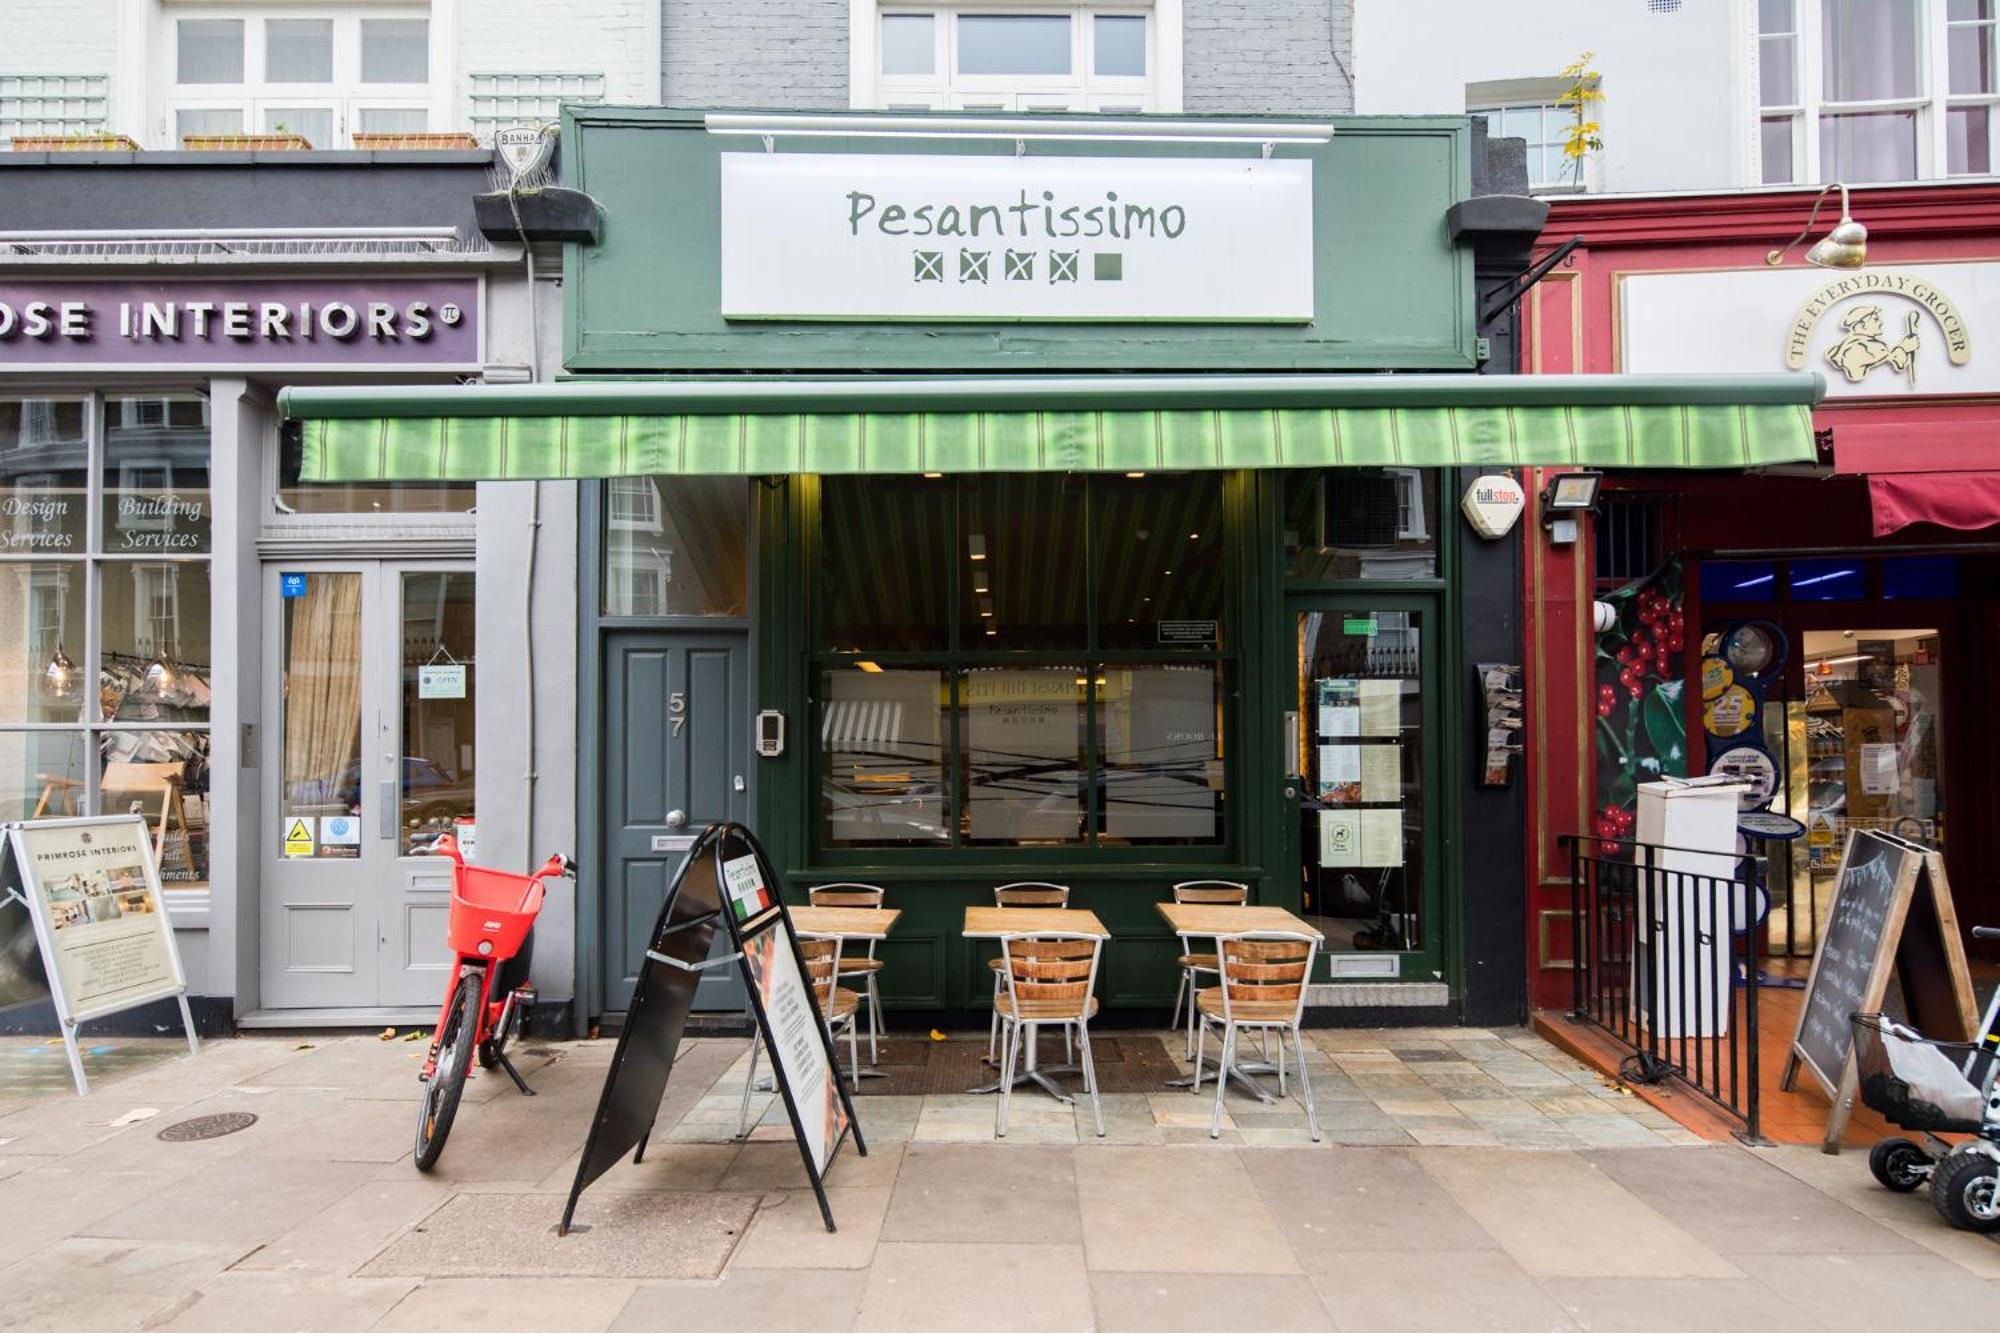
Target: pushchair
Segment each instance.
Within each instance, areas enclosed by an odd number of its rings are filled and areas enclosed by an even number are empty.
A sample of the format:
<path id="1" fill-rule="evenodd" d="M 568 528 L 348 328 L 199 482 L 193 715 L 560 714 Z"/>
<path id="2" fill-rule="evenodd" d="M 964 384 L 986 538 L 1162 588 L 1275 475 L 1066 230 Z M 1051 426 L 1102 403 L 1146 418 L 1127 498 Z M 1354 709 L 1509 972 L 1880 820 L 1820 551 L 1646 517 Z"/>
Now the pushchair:
<path id="1" fill-rule="evenodd" d="M 1988 1233 L 2000 1231 L 2000 1089 L 1996 1089 L 1996 1073 L 2000 1073 L 2000 989 L 1983 1015 L 1976 1042 L 1933 1041 L 1880 1013 L 1853 1013 L 1857 1081 L 1861 1101 L 1893 1124 L 1923 1134 L 1923 1144 L 1906 1138 L 1884 1139 L 1871 1150 L 1868 1164 L 1877 1180 L 1892 1191 L 1909 1192 L 1929 1183 L 1933 1205 L 1947 1222 L 1960 1229 Z M 2000 928 L 1974 927 L 1974 938 L 2000 939 Z M 1939 1138 L 1942 1133 L 1973 1136 L 1954 1145 Z"/>

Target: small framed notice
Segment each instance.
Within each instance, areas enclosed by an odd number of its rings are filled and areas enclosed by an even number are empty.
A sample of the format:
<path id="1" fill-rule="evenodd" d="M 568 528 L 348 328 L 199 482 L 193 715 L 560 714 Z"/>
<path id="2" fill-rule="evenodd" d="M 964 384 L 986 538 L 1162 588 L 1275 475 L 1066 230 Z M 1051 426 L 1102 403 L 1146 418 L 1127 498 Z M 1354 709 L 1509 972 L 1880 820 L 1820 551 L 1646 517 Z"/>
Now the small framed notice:
<path id="1" fill-rule="evenodd" d="M 23 900 L 33 923 L 78 1095 L 89 1091 L 77 1042 L 77 1029 L 84 1022 L 169 997 L 177 998 L 191 1052 L 198 1046 L 186 997 L 186 980 L 165 906 L 151 838 L 144 816 L 120 815 L 5 824 L 6 846 L 18 873 Z"/>

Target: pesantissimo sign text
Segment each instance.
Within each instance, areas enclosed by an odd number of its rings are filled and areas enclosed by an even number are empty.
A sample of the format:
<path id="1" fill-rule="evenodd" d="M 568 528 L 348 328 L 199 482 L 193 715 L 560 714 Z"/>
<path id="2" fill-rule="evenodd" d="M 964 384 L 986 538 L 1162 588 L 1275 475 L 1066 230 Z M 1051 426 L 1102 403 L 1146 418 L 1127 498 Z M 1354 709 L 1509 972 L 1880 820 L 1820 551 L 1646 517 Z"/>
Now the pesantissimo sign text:
<path id="1" fill-rule="evenodd" d="M 1313 226 L 1311 162 L 1291 160 L 1001 157 L 730 153 L 721 155 L 721 314 L 746 320 L 1310 322 L 1313 317 Z"/>

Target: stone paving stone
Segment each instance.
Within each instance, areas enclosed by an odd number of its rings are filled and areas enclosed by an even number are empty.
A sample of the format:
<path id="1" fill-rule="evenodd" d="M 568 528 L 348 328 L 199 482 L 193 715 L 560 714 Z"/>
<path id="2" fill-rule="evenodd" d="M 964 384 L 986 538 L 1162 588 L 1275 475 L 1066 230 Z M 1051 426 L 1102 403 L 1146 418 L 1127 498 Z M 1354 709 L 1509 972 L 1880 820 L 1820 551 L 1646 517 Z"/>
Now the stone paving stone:
<path id="1" fill-rule="evenodd" d="M 1298 1271 L 1290 1249 L 1255 1184 L 1235 1152 L 1196 1152 L 1129 1148 L 1077 1153 L 1074 1158 L 1085 1248 L 1092 1271 L 1278 1273 Z"/>
<path id="2" fill-rule="evenodd" d="M 1392 1328 L 1399 1333 L 1459 1333 L 1471 1329 L 1526 1333 L 1550 1333 L 1577 1328 L 1560 1307 L 1505 1254 L 1489 1251 L 1448 1252 L 1434 1251 L 1390 1256 L 1357 1254 L 1339 1256 L 1311 1277 L 1341 1333 L 1375 1333 Z"/>
<path id="3" fill-rule="evenodd" d="M 364 1164 L 243 1157 L 239 1154 L 75 1229 L 79 1235 L 146 1240 L 166 1235 L 190 1241 L 211 1241 L 257 1245 L 278 1237 L 367 1182 L 371 1169 Z"/>
<path id="4" fill-rule="evenodd" d="M 587 1227 L 559 1237 L 553 1231 L 562 1214 L 562 1199 L 551 1194 L 461 1194 L 397 1240 L 360 1270 L 362 1276 L 513 1277 L 712 1278 L 718 1276 L 752 1220 L 760 1196 L 748 1193 L 611 1191 L 584 1196 L 575 1220 Z"/>
<path id="5" fill-rule="evenodd" d="M 6 1328 L 15 1333 L 126 1333 L 160 1312 L 182 1305 L 196 1286 L 216 1276 L 243 1253 L 243 1246 L 155 1238 L 144 1242 L 119 1239 L 68 1237 L 40 1249 L 31 1257 L 0 1272 L 0 1292 L 4 1292 Z"/>
<path id="6" fill-rule="evenodd" d="M 559 1329 L 566 1333 L 599 1333 L 610 1326 L 640 1288 L 635 1282 L 600 1279 L 505 1279 L 428 1279 L 413 1287 L 381 1321 L 369 1326 L 369 1333 L 435 1333 L 443 1329 Z"/>
<path id="7" fill-rule="evenodd" d="M 1722 1145 L 1666 1152 L 1620 1150 L 1588 1152 L 1586 1159 L 1686 1232 L 1731 1259 L 1758 1253 L 1890 1255 L 1915 1253 L 1915 1243 L 1848 1209 L 1829 1207 L 1825 1195 L 1735 1146 Z M 1718 1208 L 1715 1200 L 1726 1195 L 1730 1205 Z M 1857 1153 L 1855 1165 L 1865 1174 L 1866 1166 Z"/>
<path id="8" fill-rule="evenodd" d="M 1490 1149 L 1429 1149 L 1418 1159 L 1457 1201 L 1533 1276 L 1738 1277 L 1740 1270 L 1610 1178 L 1590 1162 L 1568 1153 L 1527 1154 Z"/>
<path id="9" fill-rule="evenodd" d="M 1266 1276 L 1251 1280 L 1229 1275 L 1154 1272 L 1150 1273 L 1093 1273 L 1089 1281 L 1095 1301 L 1097 1333 L 1209 1333 L 1229 1329 L 1254 1329 L 1261 1333 L 1333 1333 L 1334 1326 L 1309 1279 L 1301 1276 Z"/>
<path id="10" fill-rule="evenodd" d="M 1328 1151 L 1246 1151 L 1238 1155 L 1305 1272 L 1321 1271 L 1337 1256 L 1357 1252 L 1397 1252 L 1427 1249 L 1467 1250 L 1497 1248 L 1497 1242 L 1405 1151 L 1338 1147 Z"/>
<path id="11" fill-rule="evenodd" d="M 1774 1293 L 1776 1301 L 1809 1316 L 1822 1328 L 1869 1330 L 1968 1330 L 1994 1327 L 1994 1286 L 1945 1259 L 1926 1252 L 1875 1261 L 1864 1255 L 1746 1255 L 1738 1261 L 1746 1272 Z"/>
<path id="12" fill-rule="evenodd" d="M 215 1277 L 189 1295 L 170 1318 L 157 1314 L 145 1324 L 150 1333 L 262 1333 L 281 1328 L 287 1333 L 346 1333 L 350 1330 L 372 1328 L 417 1286 L 415 1279 L 303 1279 L 293 1274 L 228 1272 Z"/>
<path id="13" fill-rule="evenodd" d="M 1546 1281 L 1542 1288 L 1579 1326 L 1594 1333 L 1714 1333 L 1718 1330 L 1753 1328 L 1759 1333 L 1821 1333 L 1827 1326 L 1802 1311 L 1775 1299 L 1770 1291 L 1751 1279 L 1588 1279 L 1566 1278 Z"/>
<path id="14" fill-rule="evenodd" d="M 789 1133 L 783 1143 L 745 1145 L 714 1187 L 724 1190 L 761 1193 L 772 1190 L 808 1189 L 812 1187 L 796 1142 Z M 874 1146 L 864 1158 L 847 1142 L 829 1162 L 823 1183 L 829 1186 L 854 1187 L 888 1187 L 894 1184 L 905 1150 L 903 1145 Z"/>
<path id="15" fill-rule="evenodd" d="M 1007 1325 L 1024 1329 L 1083 1330 L 1092 1327 L 1091 1295 L 1080 1246 L 1031 1243 L 1005 1244 L 884 1243 L 880 1244 L 854 1328 L 861 1330 L 990 1333 L 999 1317 Z"/>
<path id="16" fill-rule="evenodd" d="M 741 1147 L 735 1144 L 695 1144 L 649 1142 L 643 1162 L 634 1164 L 628 1155 L 590 1185 L 590 1189 L 671 1190 L 700 1190 L 716 1188 L 724 1174 L 735 1161 Z M 580 1149 L 537 1182 L 537 1190 L 567 1192 L 574 1181 L 582 1157 Z"/>
<path id="17" fill-rule="evenodd" d="M 883 1229 L 883 1238 L 894 1241 L 981 1242 L 1007 1236 L 1064 1244 L 1082 1241 L 1074 1150 L 1068 1147 L 1024 1147 L 1007 1153 L 970 1145 L 916 1144 L 905 1154 Z"/>
<path id="18" fill-rule="evenodd" d="M 287 1271 L 334 1276 L 349 1275 L 378 1254 L 396 1238 L 442 1206 L 448 1196 L 434 1182 L 419 1178 L 412 1167 L 406 1177 L 369 1181 L 243 1257 L 231 1269 L 237 1272 Z"/>
<path id="19" fill-rule="evenodd" d="M 641 1283 L 609 1326 L 611 1333 L 658 1333 L 662 1329 L 753 1330 L 757 1333 L 845 1333 L 853 1327 L 870 1276 L 867 1272 L 851 1270 L 731 1270 L 718 1282 Z"/>
<path id="20" fill-rule="evenodd" d="M 828 1233 L 815 1195 L 809 1190 L 780 1190 L 765 1195 L 748 1232 L 731 1261 L 732 1268 L 866 1268 L 871 1263 L 893 1191 L 888 1185 L 861 1187 L 829 1187 L 825 1192 L 838 1229 Z"/>

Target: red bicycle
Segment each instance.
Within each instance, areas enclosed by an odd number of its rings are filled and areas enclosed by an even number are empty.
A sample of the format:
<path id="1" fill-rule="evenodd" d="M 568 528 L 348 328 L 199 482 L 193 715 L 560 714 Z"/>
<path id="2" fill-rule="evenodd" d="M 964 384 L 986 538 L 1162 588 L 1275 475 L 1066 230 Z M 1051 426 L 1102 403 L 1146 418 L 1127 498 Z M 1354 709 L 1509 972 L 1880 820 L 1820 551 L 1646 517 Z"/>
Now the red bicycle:
<path id="1" fill-rule="evenodd" d="M 484 1069 L 504 1069 L 523 1095 L 535 1095 L 506 1056 L 507 1045 L 522 1028 L 535 995 L 528 981 L 532 947 L 531 931 L 544 899 L 547 879 L 574 876 L 574 866 L 564 855 L 554 855 L 532 875 L 524 876 L 467 865 L 449 833 L 431 843 L 431 850 L 453 861 L 453 876 L 447 938 L 455 957 L 452 980 L 419 1078 L 425 1085 L 413 1157 L 418 1171 L 429 1171 L 442 1152 L 461 1098 L 474 1051 Z"/>

